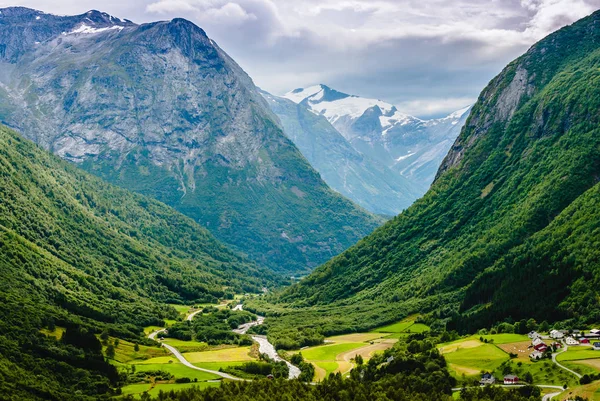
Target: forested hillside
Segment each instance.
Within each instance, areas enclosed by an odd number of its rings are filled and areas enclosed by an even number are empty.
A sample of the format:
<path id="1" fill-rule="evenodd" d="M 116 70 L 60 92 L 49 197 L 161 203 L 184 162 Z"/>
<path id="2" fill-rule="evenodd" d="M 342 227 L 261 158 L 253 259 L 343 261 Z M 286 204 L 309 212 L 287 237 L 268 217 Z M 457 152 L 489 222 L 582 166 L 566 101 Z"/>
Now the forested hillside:
<path id="1" fill-rule="evenodd" d="M 104 362 L 96 335 L 105 330 L 122 338 L 140 340 L 142 326 L 160 323 L 162 319 L 177 316 L 175 310 L 163 305 L 169 303 L 212 301 L 242 291 L 259 291 L 262 287 L 275 285 L 278 279 L 272 272 L 258 267 L 225 247 L 190 219 L 155 201 L 112 186 L 51 155 L 4 127 L 0 127 L 0 345 L 0 398 L 10 393 L 16 399 L 84 399 L 85 395 L 102 394 L 117 384 L 116 369 Z M 52 332 L 56 326 L 67 329 L 62 341 L 40 334 L 41 328 Z"/>
<path id="2" fill-rule="evenodd" d="M 338 316 L 323 322 L 328 328 L 336 327 L 333 320 L 364 326 L 374 325 L 410 312 L 429 311 L 462 331 L 488 326 L 499 320 L 529 318 L 552 321 L 570 319 L 580 322 L 598 322 L 600 264 L 599 237 L 600 219 L 598 212 L 600 166 L 600 11 L 552 34 L 535 45 L 524 55 L 508 65 L 482 92 L 461 134 L 447 156 L 430 191 L 410 208 L 341 255 L 317 269 L 313 274 L 278 298 L 278 307 L 259 306 L 284 315 L 288 307 L 300 308 L 288 318 L 306 320 L 301 314 L 322 316 L 321 310 L 334 310 Z"/>
<path id="3" fill-rule="evenodd" d="M 343 251 L 377 227 L 382 221 L 329 188 L 276 123 L 276 119 L 249 76 L 199 27 L 182 18 L 139 25 L 96 11 L 74 16 L 59 16 L 21 7 L 0 9 L 0 44 L 6 47 L 0 54 L 4 74 L 0 75 L 0 120 L 43 147 L 114 184 L 156 199 L 176 209 L 210 231 L 218 239 L 239 250 L 258 263 L 286 273 L 305 273 Z"/>

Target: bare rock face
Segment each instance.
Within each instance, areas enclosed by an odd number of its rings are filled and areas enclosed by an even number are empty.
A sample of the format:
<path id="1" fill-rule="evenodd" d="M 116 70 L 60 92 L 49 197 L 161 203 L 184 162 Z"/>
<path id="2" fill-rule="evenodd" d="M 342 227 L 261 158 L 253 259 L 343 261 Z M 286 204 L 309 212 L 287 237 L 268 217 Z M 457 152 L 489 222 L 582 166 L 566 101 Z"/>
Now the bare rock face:
<path id="1" fill-rule="evenodd" d="M 0 9 L 0 117 L 3 122 L 47 149 L 114 183 L 156 198 L 180 210 L 211 230 L 219 238 L 239 248 L 260 262 L 282 270 L 307 270 L 346 248 L 377 226 L 376 219 L 330 190 L 281 131 L 274 116 L 247 74 L 196 25 L 183 19 L 139 25 L 96 11 L 69 17 L 59 17 L 23 8 Z M 285 230 L 291 238 L 303 238 L 291 243 L 280 235 Z M 291 190 L 293 186 L 307 195 L 301 199 Z"/>

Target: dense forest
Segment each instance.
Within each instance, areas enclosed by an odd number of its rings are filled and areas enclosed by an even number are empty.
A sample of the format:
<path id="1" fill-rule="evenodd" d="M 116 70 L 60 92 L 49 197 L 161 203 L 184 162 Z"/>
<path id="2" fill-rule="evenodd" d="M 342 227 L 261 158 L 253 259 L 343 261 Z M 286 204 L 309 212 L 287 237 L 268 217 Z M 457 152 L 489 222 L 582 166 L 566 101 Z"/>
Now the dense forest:
<path id="1" fill-rule="evenodd" d="M 600 220 L 597 211 L 600 171 L 600 11 L 554 33 L 533 46 L 527 53 L 508 65 L 483 91 L 457 141 L 446 158 L 430 191 L 407 210 L 347 251 L 317 269 L 303 281 L 265 302 L 250 303 L 250 308 L 278 317 L 272 336 L 284 331 L 282 320 L 309 328 L 322 325 L 324 332 L 358 330 L 395 320 L 414 312 L 432 311 L 439 321 L 464 332 L 486 327 L 505 319 L 563 320 L 581 324 L 598 321 L 599 237 Z"/>
<path id="2" fill-rule="evenodd" d="M 141 339 L 143 325 L 162 324 L 162 318 L 177 318 L 177 312 L 165 303 L 204 302 L 232 296 L 234 292 L 259 291 L 261 287 L 277 285 L 278 277 L 224 247 L 207 232 L 192 221 L 160 203 L 109 185 L 49 154 L 6 128 L 0 128 L 0 277 L 0 394 L 13 394 L 13 399 L 84 399 L 86 395 L 105 394 L 119 383 L 115 369 L 104 361 L 96 334 L 106 330 L 113 336 L 137 341 Z"/>

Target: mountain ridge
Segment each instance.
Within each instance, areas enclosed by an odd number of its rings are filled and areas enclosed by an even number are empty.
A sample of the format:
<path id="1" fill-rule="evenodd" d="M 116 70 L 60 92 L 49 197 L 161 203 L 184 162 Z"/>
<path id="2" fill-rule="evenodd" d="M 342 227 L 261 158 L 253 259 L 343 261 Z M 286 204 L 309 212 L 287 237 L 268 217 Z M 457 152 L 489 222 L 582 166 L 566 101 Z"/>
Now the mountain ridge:
<path id="1" fill-rule="evenodd" d="M 331 190 L 281 130 L 274 115 L 248 75 L 199 27 L 182 18 L 139 25 L 127 23 L 122 29 L 103 29 L 116 18 L 101 14 L 103 24 L 88 28 L 83 21 L 87 14 L 73 17 L 51 17 L 46 13 L 37 21 L 35 12 L 27 17 L 26 29 L 14 29 L 7 14 L 0 18 L 0 42 L 11 44 L 29 31 L 35 33 L 27 43 L 33 43 L 27 51 L 7 47 L 0 77 L 0 120 L 47 149 L 112 183 L 157 199 L 193 218 L 221 240 L 259 263 L 280 271 L 305 272 L 345 249 L 379 225 L 381 220 Z M 41 20 L 51 27 L 36 34 Z"/>
<path id="2" fill-rule="evenodd" d="M 308 108 L 311 112 L 325 117 L 349 142 L 357 151 L 397 173 L 419 189 L 419 196 L 412 198 L 413 201 L 425 193 L 434 179 L 437 170 L 448 150 L 458 135 L 467 117 L 471 106 L 460 109 L 443 118 L 424 120 L 399 111 L 397 107 L 381 100 L 365 98 L 340 92 L 323 84 L 304 88 L 298 88 L 286 93 L 283 97 Z"/>

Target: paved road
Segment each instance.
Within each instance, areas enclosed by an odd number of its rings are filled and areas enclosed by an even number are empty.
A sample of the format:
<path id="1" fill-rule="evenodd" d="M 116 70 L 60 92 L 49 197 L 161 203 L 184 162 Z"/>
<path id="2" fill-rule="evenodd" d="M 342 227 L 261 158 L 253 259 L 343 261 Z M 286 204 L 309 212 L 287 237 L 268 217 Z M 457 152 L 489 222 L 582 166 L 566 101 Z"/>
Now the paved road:
<path id="1" fill-rule="evenodd" d="M 581 379 L 582 375 L 568 368 L 561 364 L 557 361 L 556 357 L 560 354 L 567 351 L 568 347 L 563 341 L 563 349 L 561 352 L 553 353 L 552 356 L 552 361 L 559 367 L 569 372 L 574 375 L 579 379 Z"/>
<path id="2" fill-rule="evenodd" d="M 300 369 L 280 357 L 277 353 L 273 345 L 269 342 L 265 336 L 252 336 L 252 339 L 259 344 L 259 352 L 267 355 L 276 362 L 280 361 L 284 361 L 287 365 L 289 369 L 289 379 L 297 379 L 301 373 Z M 196 366 L 191 363 L 174 347 L 165 343 L 160 344 L 174 355 L 182 364 L 190 368 L 214 374 L 226 379 L 235 380 L 244 380 L 222 372 L 201 368 Z M 258 320 L 241 325 L 232 331 L 239 334 L 245 334 L 252 327 L 264 323 L 264 317 L 256 315 Z M 155 340 L 158 334 L 167 330 L 161 329 L 150 334 L 148 338 Z M 201 308 L 187 316 L 187 321 L 192 321 L 195 315 L 202 312 Z M 243 304 L 238 304 L 232 309 L 240 311 L 243 310 Z"/>
<path id="3" fill-rule="evenodd" d="M 564 391 L 563 387 L 559 386 L 551 385 L 534 385 L 541 388 L 543 388 L 556 389 L 561 391 L 547 394 L 542 397 L 542 401 L 549 401 L 556 396 L 560 394 Z M 503 385 L 496 385 L 499 387 L 507 388 L 524 387 L 524 385 L 505 385 L 501 384 Z M 462 387 L 460 388 L 453 388 L 452 391 L 459 391 L 463 389 Z M 470 388 L 475 388 L 473 387 L 467 387 Z"/>

